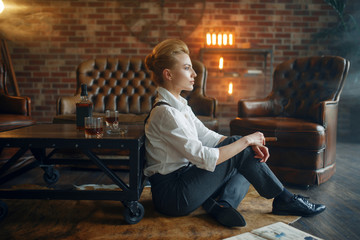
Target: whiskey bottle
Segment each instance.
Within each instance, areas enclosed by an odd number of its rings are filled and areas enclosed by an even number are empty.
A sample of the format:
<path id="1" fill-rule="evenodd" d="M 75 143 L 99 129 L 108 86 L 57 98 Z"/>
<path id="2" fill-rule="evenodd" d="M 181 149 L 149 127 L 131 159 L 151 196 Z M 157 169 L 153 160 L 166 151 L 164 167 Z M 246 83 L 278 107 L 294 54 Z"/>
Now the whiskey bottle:
<path id="1" fill-rule="evenodd" d="M 92 102 L 89 101 L 88 96 L 87 90 L 87 86 L 86 84 L 82 84 L 81 87 L 81 98 L 80 102 L 76 103 L 76 121 L 77 129 L 84 130 L 85 128 L 84 118 L 87 117 L 92 116 Z"/>

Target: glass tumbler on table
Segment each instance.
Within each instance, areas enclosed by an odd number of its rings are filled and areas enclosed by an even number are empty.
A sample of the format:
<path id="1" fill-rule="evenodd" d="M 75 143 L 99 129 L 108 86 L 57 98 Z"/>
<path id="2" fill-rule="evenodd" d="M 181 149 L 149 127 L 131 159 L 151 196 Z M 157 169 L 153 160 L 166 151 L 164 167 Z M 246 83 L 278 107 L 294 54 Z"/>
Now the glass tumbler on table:
<path id="1" fill-rule="evenodd" d="M 103 118 L 101 117 L 85 117 L 85 137 L 88 138 L 102 138 L 103 136 L 104 129 L 103 122 Z"/>
<path id="2" fill-rule="evenodd" d="M 106 132 L 109 134 L 124 134 L 128 131 L 127 130 L 124 126 L 120 126 L 119 121 L 119 115 L 118 111 L 114 110 L 106 110 L 105 114 L 106 114 L 105 120 L 106 124 Z"/>
<path id="3" fill-rule="evenodd" d="M 105 120 L 106 124 L 106 132 L 110 134 L 118 132 L 119 125 L 118 118 L 118 111 L 114 110 L 106 110 L 105 114 L 106 114 Z"/>

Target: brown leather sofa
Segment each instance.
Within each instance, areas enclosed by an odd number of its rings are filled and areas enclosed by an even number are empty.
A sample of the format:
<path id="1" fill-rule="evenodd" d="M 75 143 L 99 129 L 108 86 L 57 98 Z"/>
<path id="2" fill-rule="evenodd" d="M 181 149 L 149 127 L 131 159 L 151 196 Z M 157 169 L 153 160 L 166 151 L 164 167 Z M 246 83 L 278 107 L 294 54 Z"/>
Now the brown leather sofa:
<path id="1" fill-rule="evenodd" d="M 146 117 L 151 108 L 156 96 L 156 88 L 155 84 L 151 79 L 151 74 L 146 69 L 143 59 L 135 58 L 98 58 L 86 61 L 80 64 L 77 69 L 77 88 L 75 96 L 60 97 L 57 101 L 57 115 L 53 118 L 53 123 L 75 123 L 75 105 L 80 99 L 80 87 L 82 83 L 87 84 L 88 88 L 89 99 L 93 102 L 93 115 L 98 115 L 102 116 L 107 109 L 119 111 L 121 123 L 132 124 L 143 124 Z M 207 127 L 216 131 L 218 130 L 218 123 L 216 116 L 217 101 L 205 95 L 205 87 L 207 75 L 206 67 L 200 62 L 195 59 L 192 63 L 193 67 L 197 74 L 193 91 L 182 93 L 197 116 Z"/>
<path id="2" fill-rule="evenodd" d="M 277 142 L 267 142 L 270 153 L 268 164 L 282 182 L 299 185 L 313 185 L 320 184 L 326 181 L 335 173 L 336 161 L 336 140 L 338 105 L 340 96 L 350 65 L 349 61 L 340 57 L 332 56 L 316 56 L 287 60 L 276 67 L 273 77 L 273 90 L 265 99 L 247 100 L 239 100 L 238 105 L 238 117 L 230 122 L 230 131 L 232 135 L 246 135 L 258 131 L 263 132 L 265 136 L 277 136 Z"/>
<path id="3" fill-rule="evenodd" d="M 12 96 L 8 94 L 7 85 L 7 80 L 8 74 L 4 64 L 0 60 L 0 131 L 3 131 L 17 128 L 31 125 L 36 122 L 31 118 L 31 101 L 29 97 L 23 96 Z"/>

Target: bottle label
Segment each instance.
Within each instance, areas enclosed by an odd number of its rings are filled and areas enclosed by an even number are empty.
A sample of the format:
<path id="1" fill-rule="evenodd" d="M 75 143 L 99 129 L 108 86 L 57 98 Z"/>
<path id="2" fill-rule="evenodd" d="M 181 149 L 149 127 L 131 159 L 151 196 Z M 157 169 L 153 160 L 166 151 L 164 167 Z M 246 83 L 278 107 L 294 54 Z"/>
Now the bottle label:
<path id="1" fill-rule="evenodd" d="M 79 127 L 83 128 L 85 126 L 84 119 L 86 117 L 92 116 L 92 106 L 88 104 L 77 104 L 76 109 L 76 123 L 77 127 Z"/>

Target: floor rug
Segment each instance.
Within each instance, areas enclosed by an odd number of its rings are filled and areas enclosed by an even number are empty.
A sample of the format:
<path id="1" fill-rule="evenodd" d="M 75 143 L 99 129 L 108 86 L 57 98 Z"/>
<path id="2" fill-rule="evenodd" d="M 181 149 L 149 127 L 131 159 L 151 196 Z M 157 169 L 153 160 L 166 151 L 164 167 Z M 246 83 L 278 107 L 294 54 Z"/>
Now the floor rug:
<path id="1" fill-rule="evenodd" d="M 187 217 L 169 217 L 156 212 L 152 204 L 150 188 L 145 188 L 140 200 L 145 209 L 145 216 L 139 223 L 132 225 L 126 224 L 123 217 L 123 207 L 121 203 L 116 201 L 65 200 L 2 200 L 8 205 L 9 211 L 7 216 L 0 224 L 0 239 L 5 240 L 35 239 L 40 240 L 50 239 L 73 240 L 83 240 L 148 239 L 222 239 L 240 234 L 276 222 L 290 223 L 296 221 L 299 217 L 289 216 L 278 216 L 270 214 L 272 201 L 263 198 L 251 187 L 247 195 L 238 208 L 247 221 L 247 226 L 242 228 L 227 228 L 220 225 L 210 217 L 201 207 Z"/>

